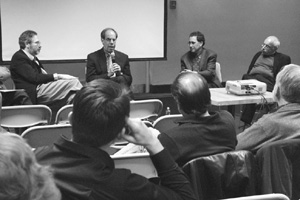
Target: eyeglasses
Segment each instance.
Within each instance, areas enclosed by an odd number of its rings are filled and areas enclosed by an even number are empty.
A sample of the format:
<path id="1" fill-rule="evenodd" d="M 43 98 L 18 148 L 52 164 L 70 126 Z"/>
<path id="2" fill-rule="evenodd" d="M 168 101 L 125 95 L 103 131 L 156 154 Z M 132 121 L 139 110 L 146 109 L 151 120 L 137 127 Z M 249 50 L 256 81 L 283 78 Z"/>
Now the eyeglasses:
<path id="1" fill-rule="evenodd" d="M 263 44 L 260 46 L 264 47 L 268 47 L 266 48 L 272 49 L 273 47 L 267 44 Z"/>

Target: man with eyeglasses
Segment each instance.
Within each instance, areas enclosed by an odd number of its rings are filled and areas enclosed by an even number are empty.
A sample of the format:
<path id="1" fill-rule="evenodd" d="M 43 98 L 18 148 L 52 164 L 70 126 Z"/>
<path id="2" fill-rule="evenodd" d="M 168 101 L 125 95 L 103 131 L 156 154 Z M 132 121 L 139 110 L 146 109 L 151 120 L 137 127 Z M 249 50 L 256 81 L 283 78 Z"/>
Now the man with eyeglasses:
<path id="1" fill-rule="evenodd" d="M 10 65 L 11 76 L 14 82 L 17 89 L 24 89 L 30 98 L 33 104 L 58 105 L 66 103 L 71 104 L 75 95 L 76 91 L 80 90 L 82 86 L 78 78 L 67 74 L 56 74 L 58 73 L 51 74 L 47 73 L 45 69 L 42 64 L 37 57 L 41 50 L 41 43 L 36 32 L 31 30 L 27 30 L 22 33 L 19 38 L 19 43 L 20 49 L 13 56 L 11 60 L 11 67 Z"/>
<path id="2" fill-rule="evenodd" d="M 216 67 L 217 55 L 214 51 L 204 48 L 205 43 L 205 39 L 204 34 L 199 31 L 195 31 L 197 32 L 193 32 L 189 35 L 189 39 L 188 43 L 189 47 L 190 50 L 181 57 L 181 71 L 195 71 L 197 72 L 205 78 L 210 88 L 214 88 L 222 86 L 219 80 L 216 76 Z"/>
<path id="3" fill-rule="evenodd" d="M 119 51 L 115 50 L 116 46 L 116 42 L 118 37 L 118 33 L 112 28 L 105 28 L 100 35 L 103 46 L 101 49 L 89 54 L 87 57 L 86 74 L 86 82 L 89 82 L 93 80 L 101 78 L 102 79 L 108 79 L 123 85 L 130 87 L 132 82 L 132 78 L 130 68 L 128 55 L 125 54 Z"/>
<path id="4" fill-rule="evenodd" d="M 266 83 L 267 87 L 267 91 L 271 92 L 274 88 L 276 77 L 279 72 L 282 68 L 282 67 L 291 63 L 291 58 L 287 55 L 277 52 L 280 45 L 280 42 L 278 38 L 274 36 L 268 36 L 264 41 L 261 48 L 261 52 L 256 53 L 251 62 L 247 74 L 243 75 L 242 79 L 255 79 L 262 82 Z M 253 117 L 254 117 L 256 104 L 251 104 L 244 106 L 244 110 L 242 114 L 241 119 L 245 124 L 251 124 Z"/>

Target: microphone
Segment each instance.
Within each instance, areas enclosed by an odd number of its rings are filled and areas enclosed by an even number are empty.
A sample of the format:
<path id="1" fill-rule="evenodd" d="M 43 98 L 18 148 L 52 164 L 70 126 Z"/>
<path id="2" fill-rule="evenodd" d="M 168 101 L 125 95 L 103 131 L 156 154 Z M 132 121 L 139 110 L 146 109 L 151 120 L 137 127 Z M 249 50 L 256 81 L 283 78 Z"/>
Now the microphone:
<path id="1" fill-rule="evenodd" d="M 116 63 L 115 58 L 115 52 L 114 51 L 110 54 L 111 56 L 112 62 L 113 63 L 111 64 Z M 116 73 L 115 71 L 116 76 L 118 76 L 122 75 L 122 72 L 121 71 L 117 71 Z"/>

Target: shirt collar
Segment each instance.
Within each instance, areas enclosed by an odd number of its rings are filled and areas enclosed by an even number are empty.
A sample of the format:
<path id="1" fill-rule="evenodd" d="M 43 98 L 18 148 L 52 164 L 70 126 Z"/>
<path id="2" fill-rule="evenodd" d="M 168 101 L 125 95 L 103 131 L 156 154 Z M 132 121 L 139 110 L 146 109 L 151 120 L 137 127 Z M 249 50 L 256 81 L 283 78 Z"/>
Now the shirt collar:
<path id="1" fill-rule="evenodd" d="M 29 58 L 29 59 L 33 61 L 35 57 L 34 56 L 30 54 L 26 51 L 23 49 L 22 50 Z"/>

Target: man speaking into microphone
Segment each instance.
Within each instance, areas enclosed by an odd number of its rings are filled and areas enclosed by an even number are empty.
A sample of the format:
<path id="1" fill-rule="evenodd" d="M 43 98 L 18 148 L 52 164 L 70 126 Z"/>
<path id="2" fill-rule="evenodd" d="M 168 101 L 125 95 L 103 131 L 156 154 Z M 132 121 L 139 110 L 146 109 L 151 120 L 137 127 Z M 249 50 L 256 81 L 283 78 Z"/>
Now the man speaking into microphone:
<path id="1" fill-rule="evenodd" d="M 119 51 L 115 50 L 116 46 L 116 42 L 118 35 L 116 31 L 112 28 L 107 28 L 102 31 L 100 35 L 103 46 L 101 49 L 89 54 L 87 57 L 86 76 L 86 82 L 89 82 L 95 79 L 99 79 L 100 78 L 105 79 L 109 79 L 116 82 L 124 85 L 130 87 L 132 82 L 132 78 L 130 70 L 129 59 L 127 55 Z"/>

